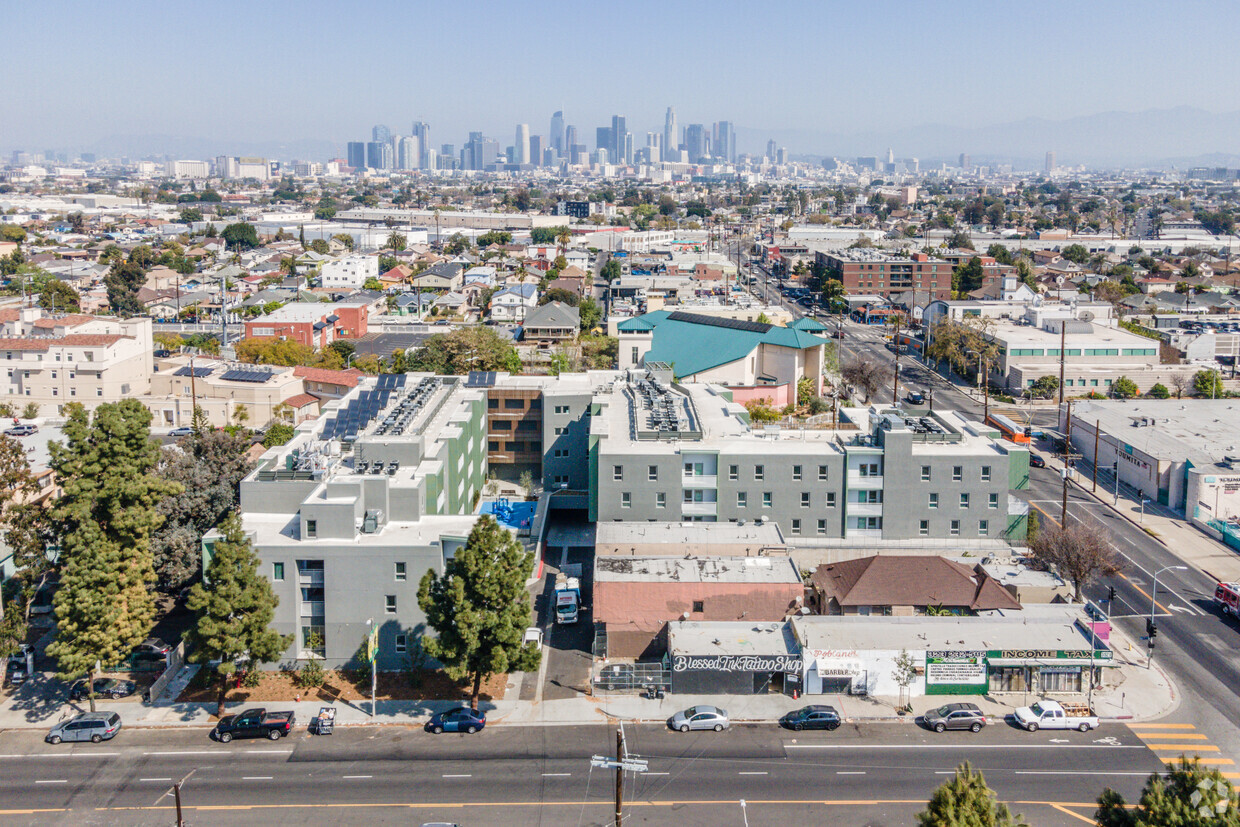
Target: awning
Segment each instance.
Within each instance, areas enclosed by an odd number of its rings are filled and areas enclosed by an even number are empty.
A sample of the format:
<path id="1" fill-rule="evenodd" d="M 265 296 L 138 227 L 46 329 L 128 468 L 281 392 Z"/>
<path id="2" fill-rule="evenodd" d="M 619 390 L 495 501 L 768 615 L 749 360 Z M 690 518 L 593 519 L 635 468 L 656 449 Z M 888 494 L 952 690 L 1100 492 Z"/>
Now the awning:
<path id="1" fill-rule="evenodd" d="M 1044 659 L 1032 658 L 1028 659 L 1014 658 L 988 658 L 987 663 L 991 666 L 997 667 L 1014 666 L 1081 666 L 1116 667 L 1121 665 L 1116 659 L 1092 659 L 1086 658 Z"/>

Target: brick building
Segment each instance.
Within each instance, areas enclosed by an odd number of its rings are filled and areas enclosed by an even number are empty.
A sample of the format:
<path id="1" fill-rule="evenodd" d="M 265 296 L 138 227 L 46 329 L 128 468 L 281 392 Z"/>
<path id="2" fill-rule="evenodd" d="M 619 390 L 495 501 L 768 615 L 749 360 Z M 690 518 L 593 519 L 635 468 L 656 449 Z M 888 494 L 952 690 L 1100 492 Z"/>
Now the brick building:
<path id="1" fill-rule="evenodd" d="M 318 349 L 326 347 L 338 339 L 357 339 L 366 335 L 369 310 L 369 304 L 364 302 L 319 303 L 308 302 L 289 303 L 271 313 L 245 322 L 246 338 L 263 338 L 288 339 Z"/>

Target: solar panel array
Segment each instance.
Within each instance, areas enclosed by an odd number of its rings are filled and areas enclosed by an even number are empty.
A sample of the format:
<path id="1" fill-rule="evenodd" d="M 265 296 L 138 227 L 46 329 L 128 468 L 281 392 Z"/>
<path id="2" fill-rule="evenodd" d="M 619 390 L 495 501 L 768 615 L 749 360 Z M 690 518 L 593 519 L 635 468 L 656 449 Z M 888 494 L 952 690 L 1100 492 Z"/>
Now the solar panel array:
<path id="1" fill-rule="evenodd" d="M 440 384 L 439 380 L 432 377 L 426 377 L 410 393 L 402 398 L 399 403 L 384 419 L 382 423 L 375 431 L 375 435 L 399 435 L 404 433 L 417 414 L 433 396 Z M 405 379 L 405 375 L 400 374 L 401 379 Z"/>
<path id="2" fill-rule="evenodd" d="M 714 317 L 702 314 L 696 314 L 679 311 L 674 311 L 666 318 L 670 321 L 677 321 L 702 325 L 759 333 L 767 333 L 774 325 L 735 319 Z"/>
<path id="3" fill-rule="evenodd" d="M 336 416 L 325 423 L 322 439 L 338 438 L 346 441 L 353 441 L 388 404 L 391 396 L 404 386 L 407 374 L 385 374 L 380 376 L 375 389 L 362 391 L 337 412 Z"/>
<path id="4" fill-rule="evenodd" d="M 225 380 L 260 383 L 268 381 L 273 375 L 273 371 L 269 370 L 262 370 L 235 368 L 226 371 L 220 378 Z"/>
<path id="5" fill-rule="evenodd" d="M 193 367 L 186 366 L 180 368 L 175 372 L 174 376 L 191 376 L 195 378 L 203 378 L 208 376 L 213 372 L 213 368 L 209 367 Z"/>
<path id="6" fill-rule="evenodd" d="M 493 371 L 469 371 L 467 379 L 466 386 L 476 388 L 486 388 L 495 387 L 497 372 Z"/>

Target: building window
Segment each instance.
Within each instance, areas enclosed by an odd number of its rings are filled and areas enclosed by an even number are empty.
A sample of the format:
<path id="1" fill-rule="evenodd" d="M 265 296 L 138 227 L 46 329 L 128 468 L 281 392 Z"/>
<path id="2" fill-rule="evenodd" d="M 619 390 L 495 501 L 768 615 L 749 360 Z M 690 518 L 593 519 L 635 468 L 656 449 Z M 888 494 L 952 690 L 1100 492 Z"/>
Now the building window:
<path id="1" fill-rule="evenodd" d="M 652 465 L 648 467 L 648 481 L 658 481 L 658 465 Z"/>
<path id="2" fill-rule="evenodd" d="M 738 465 L 729 465 L 729 480 L 734 481 L 738 479 Z"/>
<path id="3" fill-rule="evenodd" d="M 395 637 L 395 652 L 399 654 L 407 652 L 408 639 L 406 634 L 397 634 Z"/>
<path id="4" fill-rule="evenodd" d="M 953 466 L 953 475 L 952 477 L 953 481 L 962 481 L 962 466 Z"/>
<path id="5" fill-rule="evenodd" d="M 554 435 L 562 435 L 566 429 L 564 427 L 554 427 Z"/>
<path id="6" fill-rule="evenodd" d="M 988 520 L 980 520 L 978 526 L 978 532 L 979 536 L 988 536 Z"/>
<path id="7" fill-rule="evenodd" d="M 827 492 L 826 497 L 825 504 L 827 508 L 834 508 L 836 505 L 836 492 Z"/>
<path id="8" fill-rule="evenodd" d="M 662 492 L 656 492 L 656 508 L 666 508 L 666 494 Z"/>
<path id="9" fill-rule="evenodd" d="M 793 519 L 791 526 L 791 533 L 794 535 L 799 535 L 801 532 L 801 519 Z"/>
<path id="10" fill-rule="evenodd" d="M 763 508 L 770 508 L 772 505 L 772 492 L 763 492 Z"/>
<path id="11" fill-rule="evenodd" d="M 792 478 L 794 481 L 798 481 L 802 480 L 802 465 L 794 465 L 792 472 Z"/>
<path id="12" fill-rule="evenodd" d="M 512 422 L 508 421 L 496 421 L 492 423 L 492 429 L 497 431 L 501 430 L 506 431 L 512 431 Z"/>
<path id="13" fill-rule="evenodd" d="M 933 509 L 937 509 L 939 502 L 939 497 L 938 493 L 930 493 L 928 499 L 928 508 Z"/>
<path id="14" fill-rule="evenodd" d="M 631 508 L 631 494 L 628 492 L 623 492 L 621 496 L 621 508 Z"/>
<path id="15" fill-rule="evenodd" d="M 555 414 L 565 414 L 569 413 L 569 406 L 565 405 L 556 405 L 553 410 Z"/>
<path id="16" fill-rule="evenodd" d="M 959 536 L 960 530 L 960 520 L 952 520 L 950 523 L 950 532 L 951 536 Z"/>
<path id="17" fill-rule="evenodd" d="M 272 565 L 272 580 L 278 582 L 284 581 L 284 562 L 274 562 Z"/>
<path id="18" fill-rule="evenodd" d="M 388 614 L 395 614 L 397 611 L 397 600 L 396 595 L 385 595 L 385 612 Z"/>
<path id="19" fill-rule="evenodd" d="M 817 522 L 817 534 L 821 535 L 825 535 L 826 531 L 826 519 L 818 519 Z"/>
<path id="20" fill-rule="evenodd" d="M 754 480 L 764 480 L 764 465 L 756 465 L 754 471 Z"/>
<path id="21" fill-rule="evenodd" d="M 488 451 L 495 452 L 500 451 L 500 443 L 496 441 L 488 441 Z"/>
<path id="22" fill-rule="evenodd" d="M 504 408 L 507 410 L 525 410 L 525 402 L 523 399 L 515 398 L 506 398 L 504 401 Z"/>
<path id="23" fill-rule="evenodd" d="M 747 505 L 747 492 L 737 492 L 737 508 L 745 508 Z"/>
<path id="24" fill-rule="evenodd" d="M 919 536 L 928 536 L 929 532 L 929 520 L 919 520 Z"/>
<path id="25" fill-rule="evenodd" d="M 981 481 L 991 481 L 991 466 L 981 466 Z"/>
<path id="26" fill-rule="evenodd" d="M 921 468 L 921 481 L 931 481 L 932 477 L 932 471 L 931 466 L 923 465 Z"/>
<path id="27" fill-rule="evenodd" d="M 998 506 L 998 493 L 990 493 L 988 501 L 988 507 L 995 510 Z"/>
<path id="28" fill-rule="evenodd" d="M 309 519 L 306 522 L 306 532 L 308 538 L 313 539 L 317 537 L 317 520 Z"/>
<path id="29" fill-rule="evenodd" d="M 969 508 L 970 499 L 968 493 L 961 493 L 960 496 L 960 503 L 959 501 L 960 508 L 966 509 Z"/>
<path id="30" fill-rule="evenodd" d="M 613 467 L 613 481 L 623 481 L 623 466 L 617 465 Z"/>
<path id="31" fill-rule="evenodd" d="M 488 410 L 495 410 L 499 408 L 499 400 L 491 397 L 488 401 Z"/>
<path id="32" fill-rule="evenodd" d="M 828 465 L 818 465 L 818 477 L 819 481 L 827 481 L 828 477 Z"/>
<path id="33" fill-rule="evenodd" d="M 394 573 L 396 582 L 403 582 L 407 581 L 407 564 L 404 562 L 398 562 L 394 563 L 395 569 Z"/>
<path id="34" fill-rule="evenodd" d="M 639 363 L 639 348 L 635 345 L 631 350 L 631 360 L 635 365 Z"/>
<path id="35" fill-rule="evenodd" d="M 692 601 L 692 612 L 696 613 L 700 613 L 704 612 L 704 601 Z"/>

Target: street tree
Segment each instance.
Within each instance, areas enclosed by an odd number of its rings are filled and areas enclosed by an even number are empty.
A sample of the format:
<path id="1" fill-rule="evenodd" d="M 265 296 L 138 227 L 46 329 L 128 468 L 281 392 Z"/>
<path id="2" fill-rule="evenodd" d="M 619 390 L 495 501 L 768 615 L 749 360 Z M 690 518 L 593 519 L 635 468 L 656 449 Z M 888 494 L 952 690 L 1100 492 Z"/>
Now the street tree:
<path id="1" fill-rule="evenodd" d="M 610 282 L 622 276 L 622 268 L 620 262 L 615 259 L 609 259 L 600 270 L 600 277 L 605 281 Z"/>
<path id="2" fill-rule="evenodd" d="M 924 827 L 1029 827 L 1021 815 L 1012 815 L 1006 805 L 997 801 L 995 793 L 989 788 L 981 772 L 973 770 L 968 761 L 956 769 L 954 776 L 935 789 L 925 810 L 917 814 L 918 824 Z"/>
<path id="3" fill-rule="evenodd" d="M 270 582 L 258 573 L 259 560 L 242 528 L 240 518 L 233 512 L 219 526 L 220 537 L 211 547 L 211 558 L 205 572 L 205 579 L 192 587 L 186 600 L 186 607 L 197 616 L 187 636 L 190 644 L 190 660 L 197 663 L 219 662 L 215 668 L 218 680 L 217 715 L 222 715 L 230 679 L 236 672 L 238 661 L 248 660 L 248 668 L 276 661 L 292 642 L 292 636 L 283 636 L 270 628 L 278 601 Z"/>
<path id="4" fill-rule="evenodd" d="M 47 653 L 58 660 L 60 677 L 66 681 L 89 675 L 95 664 L 119 664 L 151 629 L 155 607 L 150 585 L 156 580 L 149 538 L 165 519 L 157 507 L 162 498 L 180 493 L 181 486 L 156 475 L 160 447 L 150 436 L 151 412 L 136 399 L 100 405 L 92 417 L 79 402 L 66 405 L 65 443 L 51 442 L 51 465 L 63 490 L 51 513 L 61 532 L 61 582 L 53 601 L 57 624 L 56 636 Z M 89 698 L 94 711 L 93 687 Z"/>
<path id="5" fill-rule="evenodd" d="M 206 428 L 195 432 L 175 445 L 163 448 L 158 469 L 159 476 L 182 485 L 183 493 L 162 499 L 157 508 L 166 520 L 152 535 L 151 544 L 159 591 L 175 593 L 190 583 L 200 573 L 202 536 L 235 509 L 238 502 L 240 481 L 253 467 L 245 454 L 250 442 L 244 434 Z"/>
<path id="6" fill-rule="evenodd" d="M 242 222 L 227 225 L 222 232 L 221 236 L 230 250 L 241 251 L 251 249 L 259 245 L 259 240 L 254 225 Z"/>
<path id="7" fill-rule="evenodd" d="M 1122 399 L 1129 399 L 1141 394 L 1135 382 L 1126 376 L 1121 376 L 1114 381 L 1111 388 L 1111 393 L 1115 398 Z"/>
<path id="8" fill-rule="evenodd" d="M 1053 375 L 1045 375 L 1040 377 L 1030 386 L 1030 390 L 1035 398 L 1049 398 L 1059 390 L 1059 378 Z"/>
<path id="9" fill-rule="evenodd" d="M 468 680 L 471 684 L 471 706 L 477 708 L 483 678 L 516 670 L 529 671 L 537 668 L 541 651 L 535 643 L 523 643 L 524 631 L 531 619 L 531 602 L 525 583 L 532 573 L 534 556 L 525 550 L 512 534 L 489 516 L 483 515 L 475 524 L 466 543 L 446 564 L 442 576 L 429 569 L 419 584 L 418 603 L 437 636 L 424 641 L 427 654 L 443 663 L 449 676 L 456 680 Z"/>
<path id="10" fill-rule="evenodd" d="M 845 382 L 854 388 L 863 392 L 864 396 L 864 402 L 868 403 L 873 395 L 886 384 L 890 376 L 890 370 L 887 365 L 877 361 L 859 356 L 852 356 L 841 365 L 841 376 Z"/>
<path id="11" fill-rule="evenodd" d="M 16 651 L 16 645 L 23 641 L 34 597 L 50 575 L 51 564 L 48 559 L 43 535 L 47 528 L 42 505 L 33 500 L 40 489 L 31 471 L 24 446 L 11 437 L 0 435 L 0 528 L 16 570 L 13 579 L 20 586 L 8 606 L 0 593 L 0 660 Z"/>
<path id="12" fill-rule="evenodd" d="M 494 371 L 505 370 L 519 372 L 521 368 L 520 358 L 510 341 L 499 335 L 493 328 L 485 326 L 469 326 L 455 329 L 445 334 L 434 334 L 425 341 L 421 347 L 405 354 L 407 369 L 414 371 L 428 371 L 444 375 L 463 375 L 472 370 Z"/>
<path id="13" fill-rule="evenodd" d="M 1030 558 L 1045 569 L 1054 569 L 1074 586 L 1075 600 L 1081 602 L 1085 587 L 1099 578 L 1114 576 L 1124 570 L 1124 559 L 1112 548 L 1104 534 L 1093 528 L 1078 524 L 1065 527 L 1055 526 L 1041 533 L 1029 542 Z"/>
<path id="14" fill-rule="evenodd" d="M 1180 827 L 1240 827 L 1240 799 L 1231 783 L 1218 769 L 1201 765 L 1198 756 L 1190 760 L 1183 756 L 1168 774 L 1157 772 L 1150 775 L 1135 807 L 1127 805 L 1122 795 L 1109 787 L 1099 797 L 1094 819 L 1100 827 L 1152 827 L 1156 825 L 1176 825 Z"/>
<path id="15" fill-rule="evenodd" d="M 1195 395 L 1214 399 L 1223 398 L 1225 391 L 1219 370 L 1210 369 L 1199 371 L 1192 376 L 1192 388 Z"/>

